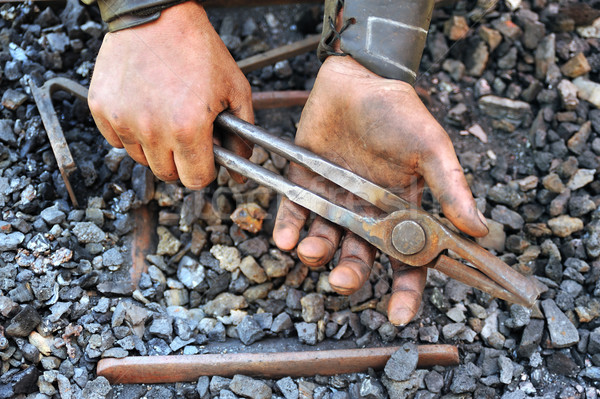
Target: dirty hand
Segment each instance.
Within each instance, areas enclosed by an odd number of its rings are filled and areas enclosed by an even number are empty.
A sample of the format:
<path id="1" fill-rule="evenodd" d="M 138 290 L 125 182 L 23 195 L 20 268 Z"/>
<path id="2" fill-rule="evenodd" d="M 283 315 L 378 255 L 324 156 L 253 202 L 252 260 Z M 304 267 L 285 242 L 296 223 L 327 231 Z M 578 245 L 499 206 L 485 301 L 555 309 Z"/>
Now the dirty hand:
<path id="1" fill-rule="evenodd" d="M 198 3 L 190 1 L 164 10 L 157 21 L 106 35 L 98 56 L 90 87 L 88 103 L 99 130 L 111 145 L 125 149 L 134 160 L 150 167 L 157 177 L 165 181 L 174 181 L 179 178 L 184 185 L 192 189 L 199 189 L 209 184 L 215 177 L 213 154 L 213 121 L 220 112 L 226 109 L 246 121 L 253 122 L 250 86 L 209 21 L 204 9 Z M 238 154 L 248 158 L 253 150 L 240 137 L 223 136 L 223 145 Z M 241 176 L 233 176 L 240 182 Z"/>
<path id="2" fill-rule="evenodd" d="M 303 112 L 296 136 L 296 143 L 394 192 L 410 202 L 420 204 L 424 182 L 428 185 L 441 204 L 445 216 L 459 229 L 473 236 L 483 236 L 488 232 L 470 191 L 448 135 L 423 105 L 412 86 L 403 82 L 385 79 L 367 70 L 350 57 L 330 56 L 320 70 L 313 90 Z M 374 261 L 376 249 L 348 231 L 343 240 L 338 264 L 329 276 L 330 285 L 340 294 L 350 294 L 358 290 L 368 279 Z M 426 280 L 427 269 L 410 267 L 392 259 L 393 277 L 392 295 L 388 307 L 388 318 L 395 325 L 405 325 L 417 314 Z M 331 260 L 342 238 L 343 232 L 341 228 L 324 219 L 317 217 L 310 227 L 308 235 L 297 247 L 298 256 L 308 267 L 320 267 Z M 298 243 L 300 231 L 309 215 L 309 211 L 284 198 L 279 208 L 273 237 L 280 249 L 291 250 Z M 336 188 L 300 166 L 292 164 L 289 171 L 289 179 L 329 197 L 335 197 Z M 357 198 L 346 195 L 338 199 L 348 208 L 368 213 L 373 211 L 364 207 Z"/>

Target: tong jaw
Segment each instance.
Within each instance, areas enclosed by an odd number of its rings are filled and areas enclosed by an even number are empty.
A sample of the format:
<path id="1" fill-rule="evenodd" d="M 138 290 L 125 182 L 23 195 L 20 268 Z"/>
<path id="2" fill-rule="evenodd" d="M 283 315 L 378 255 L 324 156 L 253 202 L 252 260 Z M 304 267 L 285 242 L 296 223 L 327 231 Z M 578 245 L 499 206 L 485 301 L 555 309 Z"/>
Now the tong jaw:
<path id="1" fill-rule="evenodd" d="M 533 306 L 544 287 L 533 278 L 524 276 L 478 245 L 454 232 L 423 210 L 415 208 L 394 212 L 370 226 L 364 226 L 366 238 L 382 251 L 408 265 L 435 268 L 453 278 L 502 299 L 528 307 Z M 448 249 L 472 265 L 468 266 L 442 253 Z"/>

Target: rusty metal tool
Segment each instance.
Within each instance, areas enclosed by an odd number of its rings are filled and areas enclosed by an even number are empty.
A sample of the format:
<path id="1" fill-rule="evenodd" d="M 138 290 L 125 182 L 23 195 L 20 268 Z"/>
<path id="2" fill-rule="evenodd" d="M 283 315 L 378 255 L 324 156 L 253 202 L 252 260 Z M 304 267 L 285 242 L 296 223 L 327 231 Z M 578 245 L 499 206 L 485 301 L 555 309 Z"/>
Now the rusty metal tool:
<path id="1" fill-rule="evenodd" d="M 300 91 L 290 90 L 288 91 L 272 91 L 252 93 L 253 108 L 256 110 L 288 107 L 297 106 L 303 106 L 307 101 L 311 91 Z"/>
<path id="2" fill-rule="evenodd" d="M 242 72 L 247 73 L 295 56 L 311 51 L 316 50 L 321 37 L 321 35 L 311 35 L 306 38 L 293 43 L 276 48 L 247 58 L 238 62 L 238 65 L 242 71 Z"/>
<path id="3" fill-rule="evenodd" d="M 366 217 L 336 204 L 315 193 L 293 183 L 281 176 L 252 163 L 218 146 L 214 148 L 215 159 L 218 163 L 284 195 L 292 201 L 353 232 L 385 253 L 411 266 L 424 266 L 437 269 L 450 277 L 502 299 L 529 307 L 533 306 L 544 287 L 533 277 L 524 276 L 472 241 L 457 234 L 424 210 L 420 209 L 385 189 L 313 153 L 272 135 L 260 128 L 239 119 L 226 112 L 217 117 L 215 125 L 305 167 L 389 214 L 380 218 Z M 444 254 L 448 250 L 469 262 L 469 266 Z"/>
<path id="4" fill-rule="evenodd" d="M 110 383 L 136 384 L 141 383 L 168 383 L 190 381 L 196 381 L 201 375 L 231 377 L 237 374 L 270 378 L 278 378 L 288 376 L 296 377 L 320 375 L 331 375 L 347 373 L 366 372 L 368 368 L 382 369 L 391 355 L 401 347 L 393 346 L 372 348 L 264 353 L 239 353 L 130 357 L 119 359 L 106 358 L 99 361 L 97 368 L 97 375 L 106 377 Z M 418 367 L 428 367 L 436 365 L 450 366 L 459 364 L 458 348 L 450 345 L 419 345 L 418 350 Z"/>
<path id="5" fill-rule="evenodd" d="M 66 78 L 59 78 L 49 79 L 43 86 L 39 87 L 30 78 L 28 83 L 37 106 L 46 131 L 62 177 L 71 200 L 74 206 L 78 207 L 78 202 L 70 182 L 70 176 L 76 172 L 77 168 L 69 149 L 60 124 L 52 103 L 52 94 L 58 90 L 63 90 L 73 94 L 86 102 L 87 94 L 87 89 L 75 82 Z"/>

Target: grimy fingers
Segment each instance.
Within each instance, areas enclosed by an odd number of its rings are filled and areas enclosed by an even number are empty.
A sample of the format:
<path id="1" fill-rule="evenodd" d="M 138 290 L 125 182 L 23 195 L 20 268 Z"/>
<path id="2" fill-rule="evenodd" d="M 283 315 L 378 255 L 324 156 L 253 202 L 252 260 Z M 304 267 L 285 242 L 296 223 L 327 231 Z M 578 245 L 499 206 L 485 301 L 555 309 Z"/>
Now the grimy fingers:
<path id="1" fill-rule="evenodd" d="M 320 267 L 331 261 L 338 247 L 342 235 L 343 229 L 329 221 L 317 216 L 312 223 L 309 230 L 308 235 L 298 246 L 297 254 L 300 259 L 305 265 L 314 268 Z"/>
<path id="2" fill-rule="evenodd" d="M 282 197 L 278 210 L 273 233 L 273 238 L 277 246 L 282 250 L 289 251 L 293 249 L 298 243 L 301 231 L 310 213 L 310 211 L 301 206 L 296 204 L 284 197 Z M 300 186 L 310 188 L 307 183 L 313 181 L 315 175 L 304 168 L 291 162 L 288 173 L 289 180 L 294 182 Z"/>
<path id="3" fill-rule="evenodd" d="M 392 295 L 388 304 L 388 319 L 392 324 L 400 326 L 409 323 L 415 316 L 419 310 L 427 277 L 427 268 L 423 267 L 413 267 L 405 265 L 395 259 L 390 258 L 390 260 L 393 271 Z"/>
<path id="4" fill-rule="evenodd" d="M 212 122 L 205 121 L 197 126 L 192 125 L 175 131 L 172 138 L 173 142 L 173 158 L 176 169 L 180 179 L 183 185 L 193 190 L 204 188 L 214 180 L 216 176 L 216 171 L 214 162 L 212 132 Z"/>
<path id="5" fill-rule="evenodd" d="M 277 247 L 283 250 L 288 251 L 292 250 L 298 242 L 300 236 L 300 232 L 302 229 L 310 212 L 306 209 L 296 204 L 284 197 L 282 197 L 276 218 L 273 234 L 273 238 Z"/>
<path id="6" fill-rule="evenodd" d="M 376 252 L 375 248 L 359 237 L 352 233 L 348 232 L 343 240 L 338 264 L 332 271 L 329 276 L 329 282 L 332 288 L 339 294 L 348 295 L 353 293 L 360 289 L 370 276 L 371 271 L 374 261 Z"/>
<path id="7" fill-rule="evenodd" d="M 104 118 L 99 115 L 92 113 L 93 118 L 100 132 L 110 145 L 116 148 L 124 148 L 123 144 L 109 122 Z"/>
<path id="8" fill-rule="evenodd" d="M 479 212 L 460 165 L 451 144 L 440 143 L 431 159 L 427 159 L 423 164 L 421 172 L 434 195 L 440 203 L 445 216 L 460 230 L 475 237 L 485 236 L 488 232 L 487 226 Z"/>

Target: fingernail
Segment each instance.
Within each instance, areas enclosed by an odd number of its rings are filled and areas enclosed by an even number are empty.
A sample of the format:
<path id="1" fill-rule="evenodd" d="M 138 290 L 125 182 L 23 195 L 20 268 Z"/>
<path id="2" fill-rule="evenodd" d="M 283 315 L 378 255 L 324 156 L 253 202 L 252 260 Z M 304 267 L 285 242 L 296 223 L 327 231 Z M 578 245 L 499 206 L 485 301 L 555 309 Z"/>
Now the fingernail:
<path id="1" fill-rule="evenodd" d="M 489 232 L 489 227 L 487 221 L 487 220 L 483 214 L 480 210 L 477 210 L 478 215 L 480 220 Z"/>

